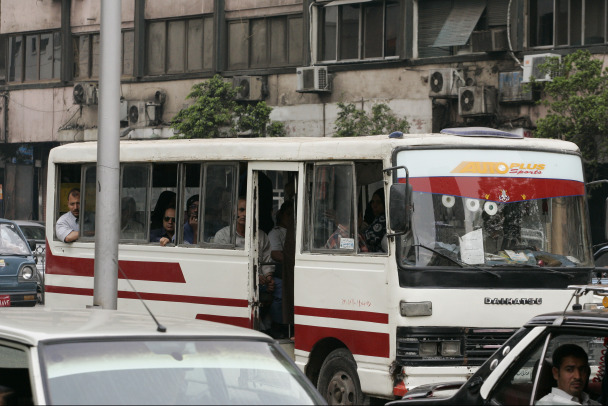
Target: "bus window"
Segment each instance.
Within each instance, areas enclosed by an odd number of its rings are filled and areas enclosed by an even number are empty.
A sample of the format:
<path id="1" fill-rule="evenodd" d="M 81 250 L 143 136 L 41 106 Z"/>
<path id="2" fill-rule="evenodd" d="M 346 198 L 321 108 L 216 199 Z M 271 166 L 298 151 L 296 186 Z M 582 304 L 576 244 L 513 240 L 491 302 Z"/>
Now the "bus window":
<path id="1" fill-rule="evenodd" d="M 217 232 L 224 227 L 230 227 L 229 230 L 234 230 L 233 226 L 235 215 L 235 200 L 236 184 L 238 168 L 236 164 L 208 164 L 205 168 L 205 192 L 204 211 L 203 216 L 204 220 L 202 233 L 204 242 L 212 243 Z"/>
<path id="2" fill-rule="evenodd" d="M 96 166 L 94 165 L 86 165 L 83 169 L 84 188 L 83 186 L 84 193 L 81 192 L 81 206 L 79 219 L 80 229 L 80 235 L 79 239 L 83 241 L 93 241 L 95 234 L 95 221 L 96 199 L 97 182 L 96 181 Z"/>
<path id="3" fill-rule="evenodd" d="M 58 192 L 56 196 L 56 203 L 55 222 L 64 214 L 68 211 L 68 193 L 75 188 L 80 189 L 81 171 L 81 165 L 75 164 L 65 164 L 59 166 L 58 170 L 59 176 L 58 174 L 59 183 L 57 187 Z M 55 239 L 57 239 L 56 235 L 53 234 Z"/>
<path id="4" fill-rule="evenodd" d="M 154 164 L 152 170 L 152 185 L 150 205 L 151 210 L 154 203 L 154 208 L 151 214 L 151 220 L 150 231 L 163 229 L 163 219 L 166 209 L 171 206 L 176 209 L 177 177 L 178 172 L 177 168 L 177 164 Z M 175 234 L 175 229 L 180 222 L 183 216 L 177 212 L 173 221 L 173 230 L 168 231 L 174 240 Z"/>
<path id="5" fill-rule="evenodd" d="M 121 224 L 120 239 L 128 241 L 147 241 L 147 234 L 149 218 L 147 210 L 148 204 L 148 189 L 150 173 L 150 164 L 124 165 L 122 169 L 121 194 Z"/>
<path id="6" fill-rule="evenodd" d="M 348 252 L 366 251 L 364 243 L 355 231 L 358 227 L 355 219 L 354 194 L 354 164 L 317 164 L 314 168 L 313 190 L 309 197 L 312 210 L 312 240 L 311 245 L 313 249 L 329 249 L 337 251 Z"/>
<path id="7" fill-rule="evenodd" d="M 184 213 L 183 221 L 180 223 L 184 226 L 180 229 L 181 238 L 180 242 L 187 244 L 196 244 L 200 241 L 198 224 L 200 223 L 199 210 L 200 203 L 201 173 L 201 164 L 185 164 L 183 167 L 183 184 L 180 202 L 181 209 L 180 213 Z"/>

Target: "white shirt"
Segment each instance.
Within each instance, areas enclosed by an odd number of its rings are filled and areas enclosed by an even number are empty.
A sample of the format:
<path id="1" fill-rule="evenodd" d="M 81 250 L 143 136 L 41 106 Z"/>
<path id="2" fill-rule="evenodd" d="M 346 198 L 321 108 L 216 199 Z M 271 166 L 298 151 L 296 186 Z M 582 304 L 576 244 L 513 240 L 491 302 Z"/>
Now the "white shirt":
<path id="1" fill-rule="evenodd" d="M 271 255 L 271 246 L 267 234 L 261 228 L 258 232 L 258 240 L 259 242 L 258 251 L 260 258 L 260 262 L 268 263 L 272 262 Z M 226 226 L 218 231 L 215 236 L 213 242 L 219 244 L 230 244 L 230 226 Z M 235 248 L 243 248 L 244 244 L 245 238 L 236 233 Z M 274 267 L 272 266 L 266 265 L 261 267 L 261 274 L 266 275 L 274 271 Z"/>
<path id="2" fill-rule="evenodd" d="M 268 237 L 270 241 L 271 249 L 273 251 L 283 251 L 284 244 L 286 236 L 287 230 L 286 228 L 280 226 L 276 226 L 269 232 Z"/>
<path id="3" fill-rule="evenodd" d="M 79 227 L 78 220 L 72 213 L 73 212 L 68 211 L 68 212 L 62 215 L 58 220 L 56 224 L 56 232 L 57 238 L 61 241 L 65 242 L 65 238 L 73 231 L 79 231 Z"/>
<path id="4" fill-rule="evenodd" d="M 582 392 L 581 394 L 582 402 L 579 398 L 570 395 L 566 392 L 558 388 L 554 387 L 551 392 L 539 400 L 534 404 L 539 405 L 600 405 L 600 403 L 589 398 L 588 394 Z"/>

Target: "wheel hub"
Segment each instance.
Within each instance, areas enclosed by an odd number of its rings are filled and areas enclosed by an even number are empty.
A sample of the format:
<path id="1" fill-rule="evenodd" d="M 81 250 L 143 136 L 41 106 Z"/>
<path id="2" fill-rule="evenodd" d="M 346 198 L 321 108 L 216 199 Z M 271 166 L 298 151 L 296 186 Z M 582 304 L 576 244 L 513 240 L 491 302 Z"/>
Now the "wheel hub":
<path id="1" fill-rule="evenodd" d="M 327 394 L 328 403 L 332 405 L 350 405 L 354 404 L 356 397 L 356 385 L 350 376 L 345 371 L 337 371 L 332 377 L 328 385 Z"/>

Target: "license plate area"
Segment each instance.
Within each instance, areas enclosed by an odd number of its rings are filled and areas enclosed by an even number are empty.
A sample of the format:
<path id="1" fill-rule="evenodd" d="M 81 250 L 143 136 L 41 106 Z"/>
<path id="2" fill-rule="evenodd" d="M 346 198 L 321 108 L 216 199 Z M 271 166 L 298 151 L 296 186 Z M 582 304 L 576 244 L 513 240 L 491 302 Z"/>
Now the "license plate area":
<path id="1" fill-rule="evenodd" d="M 10 307 L 11 305 L 10 295 L 0 295 L 0 307 Z"/>

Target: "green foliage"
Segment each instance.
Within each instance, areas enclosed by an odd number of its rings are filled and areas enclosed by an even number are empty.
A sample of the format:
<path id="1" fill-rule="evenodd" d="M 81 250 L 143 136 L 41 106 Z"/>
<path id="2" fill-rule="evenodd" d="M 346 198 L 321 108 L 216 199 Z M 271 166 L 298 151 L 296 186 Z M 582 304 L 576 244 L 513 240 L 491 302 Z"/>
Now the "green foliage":
<path id="1" fill-rule="evenodd" d="M 395 131 L 399 131 L 406 133 L 409 131 L 410 125 L 407 119 L 395 116 L 387 105 L 383 103 L 379 103 L 374 105 L 370 114 L 356 108 L 354 104 L 341 102 L 337 104 L 339 108 L 338 117 L 335 123 L 335 132 L 334 136 L 339 137 L 386 134 Z"/>
<path id="2" fill-rule="evenodd" d="M 269 116 L 272 109 L 264 102 L 243 106 L 236 101 L 238 88 L 234 88 L 231 83 L 224 81 L 220 75 L 216 75 L 207 81 L 195 84 L 187 98 L 195 100 L 193 104 L 179 111 L 177 115 L 171 120 L 171 127 L 179 133 L 175 138 L 216 138 L 222 136 L 236 136 L 240 134 L 260 137 L 268 135 L 273 136 L 285 136 L 285 130 L 282 123 L 271 122 Z"/>
<path id="3" fill-rule="evenodd" d="M 585 50 L 579 50 L 571 54 L 566 55 L 561 63 L 558 58 L 552 58 L 540 67 L 543 72 L 558 72 L 551 82 L 537 82 L 549 97 L 539 102 L 548 108 L 547 116 L 538 120 L 535 135 L 539 137 L 556 138 L 571 141 L 577 144 L 581 151 L 586 164 L 592 166 L 596 165 L 599 158 L 605 154 L 607 146 L 606 135 L 608 128 L 608 71 L 602 68 L 602 60 L 592 58 L 591 54 Z"/>

